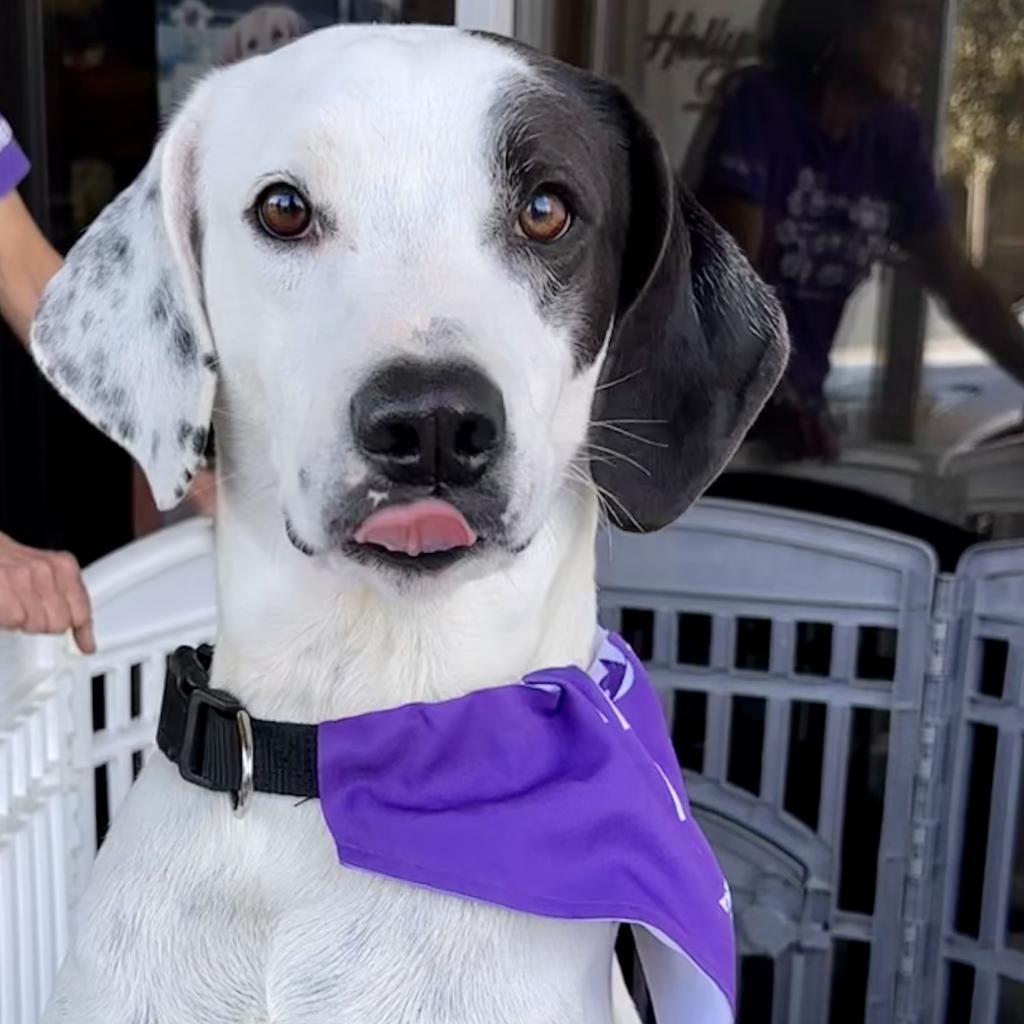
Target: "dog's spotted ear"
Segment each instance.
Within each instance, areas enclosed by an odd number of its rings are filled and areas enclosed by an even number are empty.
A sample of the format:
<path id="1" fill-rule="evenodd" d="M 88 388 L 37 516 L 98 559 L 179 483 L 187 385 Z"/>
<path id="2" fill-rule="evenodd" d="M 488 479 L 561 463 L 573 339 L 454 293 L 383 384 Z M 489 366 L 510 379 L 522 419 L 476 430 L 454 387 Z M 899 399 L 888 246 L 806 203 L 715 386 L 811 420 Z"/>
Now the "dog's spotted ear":
<path id="1" fill-rule="evenodd" d="M 183 497 L 201 461 L 208 436 L 217 377 L 217 359 L 203 304 L 200 267 L 201 227 L 197 206 L 198 134 L 206 90 L 202 85 L 172 122 L 137 180 L 105 209 L 70 252 L 64 265 L 47 287 L 32 329 L 32 355 L 61 394 L 82 414 L 130 452 L 145 470 L 159 508 L 170 508 Z"/>
<path id="2" fill-rule="evenodd" d="M 789 351 L 783 314 L 773 294 L 754 272 L 737 246 L 676 180 L 663 147 L 646 121 L 619 90 L 609 86 L 617 118 L 629 137 L 631 221 L 622 270 L 619 311 L 593 404 L 591 432 L 603 455 L 590 465 L 594 480 L 609 495 L 608 510 L 617 526 L 637 533 L 660 529 L 682 514 L 722 470 L 781 377 Z"/>

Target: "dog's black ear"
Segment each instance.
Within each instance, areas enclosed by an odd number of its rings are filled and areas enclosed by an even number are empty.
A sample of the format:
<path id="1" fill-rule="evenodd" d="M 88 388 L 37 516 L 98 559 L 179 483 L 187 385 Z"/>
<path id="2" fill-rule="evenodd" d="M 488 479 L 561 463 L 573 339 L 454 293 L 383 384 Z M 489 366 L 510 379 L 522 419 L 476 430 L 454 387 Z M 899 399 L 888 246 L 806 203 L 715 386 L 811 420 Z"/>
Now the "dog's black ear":
<path id="1" fill-rule="evenodd" d="M 198 175 L 197 144 L 209 79 L 178 113 L 136 181 L 109 205 L 72 249 L 64 265 L 48 285 L 33 326 L 31 350 L 40 367 L 62 395 L 86 417 L 133 455 L 146 472 L 158 507 L 169 508 L 182 498 L 206 448 L 217 376 L 217 363 L 203 302 L 200 266 L 202 228 L 197 209 Z"/>
<path id="2" fill-rule="evenodd" d="M 723 469 L 780 378 L 787 360 L 788 340 L 783 314 L 772 292 L 756 275 L 738 247 L 676 180 L 659 139 L 626 97 L 614 88 L 616 109 L 629 137 L 631 221 L 623 262 L 619 310 L 593 403 L 591 439 L 602 455 L 591 460 L 591 475 L 607 497 L 608 513 L 619 528 L 637 532 L 657 531 L 681 515 Z"/>

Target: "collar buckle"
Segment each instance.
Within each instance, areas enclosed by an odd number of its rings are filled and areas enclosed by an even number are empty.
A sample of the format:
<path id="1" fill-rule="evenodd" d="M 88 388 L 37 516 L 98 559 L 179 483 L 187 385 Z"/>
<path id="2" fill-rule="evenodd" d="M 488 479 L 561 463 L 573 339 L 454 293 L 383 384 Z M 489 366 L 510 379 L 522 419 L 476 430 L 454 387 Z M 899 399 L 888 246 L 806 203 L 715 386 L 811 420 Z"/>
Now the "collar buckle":
<path id="1" fill-rule="evenodd" d="M 252 721 L 248 713 L 239 701 L 227 692 L 209 687 L 208 673 L 212 652 L 206 647 L 196 652 L 181 648 L 171 659 L 169 679 L 184 707 L 184 720 L 179 742 L 160 745 L 177 763 L 180 775 L 186 781 L 209 790 L 231 793 L 234 812 L 240 817 L 247 810 L 254 788 L 254 745 Z M 225 782 L 225 775 L 232 780 L 238 779 L 237 788 Z"/>

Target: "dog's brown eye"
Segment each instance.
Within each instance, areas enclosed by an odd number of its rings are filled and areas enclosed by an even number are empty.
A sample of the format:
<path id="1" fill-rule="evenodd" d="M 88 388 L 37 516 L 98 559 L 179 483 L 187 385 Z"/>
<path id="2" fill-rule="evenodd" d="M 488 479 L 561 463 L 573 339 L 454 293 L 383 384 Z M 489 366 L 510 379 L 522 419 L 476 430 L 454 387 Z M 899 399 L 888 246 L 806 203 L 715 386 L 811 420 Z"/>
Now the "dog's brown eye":
<path id="1" fill-rule="evenodd" d="M 270 186 L 262 192 L 257 200 L 256 207 L 257 218 L 264 231 L 275 238 L 286 240 L 293 240 L 303 237 L 310 228 L 312 221 L 312 212 L 309 204 L 302 194 L 292 186 L 284 184 L 276 184 Z"/>
<path id="2" fill-rule="evenodd" d="M 563 236 L 571 225 L 571 215 L 565 203 L 557 196 L 550 192 L 540 191 L 533 195 L 519 214 L 518 223 L 519 228 L 526 237 L 535 241 L 552 242 Z"/>

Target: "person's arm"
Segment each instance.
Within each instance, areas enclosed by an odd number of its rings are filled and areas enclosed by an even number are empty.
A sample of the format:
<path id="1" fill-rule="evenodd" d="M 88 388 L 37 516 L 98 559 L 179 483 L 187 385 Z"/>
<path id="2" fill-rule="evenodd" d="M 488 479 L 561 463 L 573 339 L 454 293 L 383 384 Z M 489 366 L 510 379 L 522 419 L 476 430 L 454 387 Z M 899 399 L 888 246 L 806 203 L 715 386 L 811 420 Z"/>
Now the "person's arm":
<path id="1" fill-rule="evenodd" d="M 761 206 L 751 200 L 740 195 L 718 190 L 705 198 L 709 211 L 716 220 L 733 238 L 756 269 L 762 248 L 764 229 L 764 212 Z"/>
<path id="2" fill-rule="evenodd" d="M 921 265 L 927 284 L 946 305 L 951 316 L 970 338 L 1000 366 L 1019 381 L 1024 384 L 1024 330 L 985 275 L 972 265 L 949 229 L 945 225 L 908 241 L 907 248 Z"/>
<path id="3" fill-rule="evenodd" d="M 0 198 L 0 313 L 23 344 L 28 346 L 30 325 L 45 286 L 61 265 L 62 259 L 41 233 L 16 190 L 12 190 Z"/>

